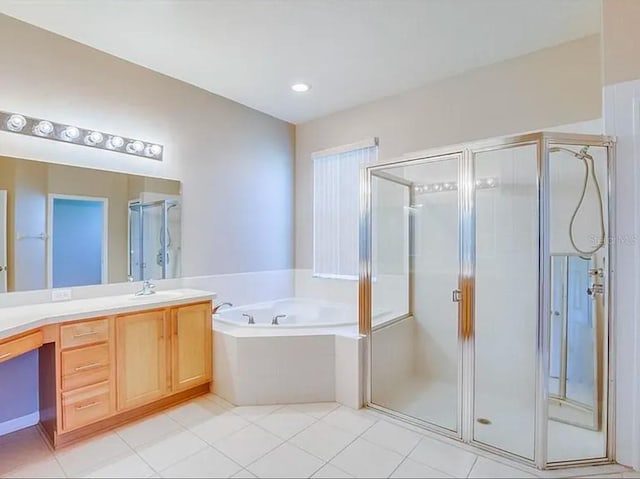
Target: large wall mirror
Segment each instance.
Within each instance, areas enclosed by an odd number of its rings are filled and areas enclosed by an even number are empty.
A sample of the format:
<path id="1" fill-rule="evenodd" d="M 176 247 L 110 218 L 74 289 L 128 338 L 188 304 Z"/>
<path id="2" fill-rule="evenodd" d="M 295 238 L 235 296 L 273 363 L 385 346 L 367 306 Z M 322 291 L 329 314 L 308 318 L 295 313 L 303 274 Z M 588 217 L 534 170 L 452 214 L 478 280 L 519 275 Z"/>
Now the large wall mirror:
<path id="1" fill-rule="evenodd" d="M 550 337 L 550 352 L 549 417 L 553 420 L 597 431 L 601 430 L 602 414 L 602 347 L 604 322 L 603 265 L 598 265 L 596 257 L 588 257 L 575 254 L 553 254 L 552 259 L 552 313 Z"/>
<path id="2" fill-rule="evenodd" d="M 48 288 L 69 287 L 121 282 L 132 280 L 177 278 L 181 276 L 181 185 L 179 181 L 160 179 L 0 156 L 0 292 L 24 291 Z"/>

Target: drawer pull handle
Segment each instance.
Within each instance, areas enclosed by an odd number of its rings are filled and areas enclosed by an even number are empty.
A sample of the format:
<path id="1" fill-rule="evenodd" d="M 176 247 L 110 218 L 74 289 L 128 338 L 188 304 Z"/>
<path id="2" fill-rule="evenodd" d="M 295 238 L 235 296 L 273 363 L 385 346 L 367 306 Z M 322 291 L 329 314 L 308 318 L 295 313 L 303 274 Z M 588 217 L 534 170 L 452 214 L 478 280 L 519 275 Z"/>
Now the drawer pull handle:
<path id="1" fill-rule="evenodd" d="M 4 359 L 12 355 L 12 354 L 13 353 L 10 352 L 0 355 L 0 360 L 3 359 Z"/>
<path id="2" fill-rule="evenodd" d="M 79 406 L 77 406 L 74 408 L 78 411 L 84 410 L 98 405 L 101 404 L 101 401 L 94 401 L 96 402 L 92 402 L 85 405 Z"/>
<path id="3" fill-rule="evenodd" d="M 88 370 L 96 368 L 103 366 L 103 364 L 101 363 L 93 363 L 89 364 L 80 366 L 74 368 L 75 371 L 81 371 Z"/>
<path id="4" fill-rule="evenodd" d="M 78 333 L 74 334 L 73 338 L 78 338 L 98 334 L 98 331 L 94 330 L 93 330 L 86 332 L 82 333 Z"/>

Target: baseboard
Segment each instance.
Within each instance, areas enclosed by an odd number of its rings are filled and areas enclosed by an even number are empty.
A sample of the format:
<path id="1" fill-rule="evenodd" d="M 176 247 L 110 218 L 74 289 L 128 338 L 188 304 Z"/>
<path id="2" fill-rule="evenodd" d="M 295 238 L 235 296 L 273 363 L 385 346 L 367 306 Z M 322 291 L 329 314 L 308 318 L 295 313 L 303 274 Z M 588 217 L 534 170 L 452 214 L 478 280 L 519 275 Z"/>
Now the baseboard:
<path id="1" fill-rule="evenodd" d="M 36 425 L 39 421 L 39 411 L 34 411 L 36 412 L 23 416 L 7 421 L 0 423 L 0 436 L 2 436 L 28 427 Z"/>

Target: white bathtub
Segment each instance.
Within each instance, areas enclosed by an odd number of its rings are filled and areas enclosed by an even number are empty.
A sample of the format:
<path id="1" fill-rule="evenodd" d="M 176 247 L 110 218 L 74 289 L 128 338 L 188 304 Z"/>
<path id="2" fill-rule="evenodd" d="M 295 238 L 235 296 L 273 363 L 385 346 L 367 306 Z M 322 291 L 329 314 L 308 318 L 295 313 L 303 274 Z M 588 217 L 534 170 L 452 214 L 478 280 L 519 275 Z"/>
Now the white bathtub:
<path id="1" fill-rule="evenodd" d="M 354 305 L 304 298 L 286 298 L 232 308 L 224 308 L 213 316 L 214 360 L 214 392 L 235 405 L 253 405 L 336 401 L 353 408 L 360 408 L 362 401 L 361 376 L 362 339 L 358 333 L 357 309 Z M 283 314 L 278 325 L 271 325 L 274 316 Z M 252 315 L 256 324 L 250 324 L 244 314 Z"/>
<path id="2" fill-rule="evenodd" d="M 214 317 L 214 324 L 219 323 L 250 328 L 268 328 L 273 329 L 338 327 L 358 324 L 357 307 L 346 304 L 313 299 L 299 298 L 288 298 L 238 307 L 221 309 Z M 277 315 L 286 315 L 278 319 L 278 325 L 272 325 L 273 318 Z M 243 315 L 250 315 L 256 324 L 249 324 L 249 317 Z"/>

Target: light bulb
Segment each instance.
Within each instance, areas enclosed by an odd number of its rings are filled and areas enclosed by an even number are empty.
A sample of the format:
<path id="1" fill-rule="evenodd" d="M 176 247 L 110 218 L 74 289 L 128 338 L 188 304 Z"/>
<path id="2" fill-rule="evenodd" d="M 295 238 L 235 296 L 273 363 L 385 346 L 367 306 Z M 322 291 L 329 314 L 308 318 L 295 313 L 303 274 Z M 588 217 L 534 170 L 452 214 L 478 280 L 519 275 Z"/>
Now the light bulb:
<path id="1" fill-rule="evenodd" d="M 296 83 L 291 86 L 291 88 L 294 92 L 298 93 L 302 93 L 306 92 L 310 90 L 310 85 L 305 83 Z"/>
<path id="2" fill-rule="evenodd" d="M 148 145 L 145 149 L 145 155 L 151 157 L 155 157 L 160 155 L 162 151 L 162 147 L 159 145 L 154 144 L 152 145 Z"/>
<path id="3" fill-rule="evenodd" d="M 53 124 L 51 122 L 43 120 L 38 123 L 34 128 L 34 132 L 36 135 L 43 136 L 47 136 L 51 134 L 54 130 Z"/>
<path id="4" fill-rule="evenodd" d="M 9 118 L 6 123 L 6 127 L 11 131 L 18 132 L 22 130 L 25 126 L 27 122 L 25 117 L 21 115 L 16 114 L 12 114 Z"/>
<path id="5" fill-rule="evenodd" d="M 144 145 L 141 141 L 137 140 L 127 144 L 126 149 L 127 152 L 137 154 L 141 153 L 144 149 Z"/>
<path id="6" fill-rule="evenodd" d="M 72 141 L 78 138 L 80 134 L 80 132 L 78 128 L 71 126 L 69 126 L 64 129 L 60 135 L 63 140 L 68 141 Z"/>
<path id="7" fill-rule="evenodd" d="M 434 190 L 437 191 L 441 191 L 442 188 L 441 185 L 437 184 L 434 186 Z"/>
<path id="8" fill-rule="evenodd" d="M 97 131 L 93 131 L 90 133 L 85 138 L 85 144 L 89 145 L 90 146 L 96 146 L 102 142 L 104 138 L 103 134 Z"/>
<path id="9" fill-rule="evenodd" d="M 491 178 L 486 181 L 486 182 L 489 187 L 490 187 L 494 186 L 495 182 L 496 181 L 492 178 Z"/>
<path id="10" fill-rule="evenodd" d="M 121 148 L 124 144 L 124 139 L 118 136 L 110 136 L 106 143 L 106 147 L 109 149 L 117 149 Z"/>

